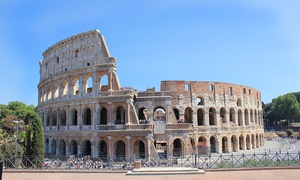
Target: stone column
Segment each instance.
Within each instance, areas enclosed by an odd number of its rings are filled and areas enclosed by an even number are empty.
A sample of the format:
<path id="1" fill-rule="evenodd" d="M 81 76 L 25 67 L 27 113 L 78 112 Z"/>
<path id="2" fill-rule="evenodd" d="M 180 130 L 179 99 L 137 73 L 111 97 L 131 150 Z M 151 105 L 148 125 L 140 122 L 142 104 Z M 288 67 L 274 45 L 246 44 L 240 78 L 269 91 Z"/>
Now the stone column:
<path id="1" fill-rule="evenodd" d="M 126 108 L 125 123 L 126 124 L 131 124 L 131 115 L 130 117 L 131 113 L 131 107 L 133 100 L 131 99 L 127 99 L 126 104 L 127 105 Z"/>
<path id="2" fill-rule="evenodd" d="M 126 150 L 126 160 L 130 160 L 131 156 L 131 138 L 132 140 L 131 136 L 126 136 L 127 141 Z"/>
<path id="3" fill-rule="evenodd" d="M 108 155 L 109 160 L 113 159 L 115 155 L 113 151 L 112 136 L 107 136 L 108 140 L 108 152 L 107 157 Z"/>

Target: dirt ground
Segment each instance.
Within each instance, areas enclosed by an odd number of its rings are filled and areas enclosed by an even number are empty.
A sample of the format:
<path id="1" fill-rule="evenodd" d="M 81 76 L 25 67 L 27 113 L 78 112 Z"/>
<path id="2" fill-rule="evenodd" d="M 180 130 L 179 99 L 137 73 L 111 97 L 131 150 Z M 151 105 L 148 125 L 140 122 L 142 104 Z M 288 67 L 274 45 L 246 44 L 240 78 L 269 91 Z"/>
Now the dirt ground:
<path id="1" fill-rule="evenodd" d="M 257 170 L 221 171 L 205 172 L 205 174 L 176 175 L 152 175 L 126 176 L 126 173 L 100 172 L 78 172 L 74 173 L 50 172 L 21 172 L 8 172 L 4 171 L 2 176 L 2 180 L 86 180 L 103 179 L 116 180 L 120 179 L 125 180 L 136 180 L 140 179 L 147 180 L 183 180 L 187 179 L 188 180 L 196 179 L 215 180 L 241 179 L 246 180 L 259 180 L 261 179 L 266 180 L 270 179 L 277 180 L 294 180 L 299 179 L 300 175 L 300 169 L 278 169 L 274 170 Z"/>

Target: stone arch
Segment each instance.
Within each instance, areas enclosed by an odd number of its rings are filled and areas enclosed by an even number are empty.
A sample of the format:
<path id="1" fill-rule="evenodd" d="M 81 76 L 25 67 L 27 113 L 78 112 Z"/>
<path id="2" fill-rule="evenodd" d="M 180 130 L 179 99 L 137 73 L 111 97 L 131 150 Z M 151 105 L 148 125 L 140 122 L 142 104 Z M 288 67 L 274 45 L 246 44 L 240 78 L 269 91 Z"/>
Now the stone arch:
<path id="1" fill-rule="evenodd" d="M 105 160 L 107 158 L 108 152 L 108 148 L 107 143 L 103 140 L 99 142 L 98 145 L 98 156 L 103 160 Z"/>
<path id="2" fill-rule="evenodd" d="M 78 113 L 76 109 L 72 109 L 71 111 L 70 126 L 76 126 L 78 123 Z"/>
<path id="3" fill-rule="evenodd" d="M 104 107 L 102 107 L 100 111 L 100 125 L 107 125 L 107 109 Z"/>
<path id="4" fill-rule="evenodd" d="M 77 78 L 73 78 L 72 82 L 71 86 L 72 84 L 73 94 L 71 95 L 78 95 L 80 92 L 80 85 L 79 78 L 75 77 Z"/>
<path id="5" fill-rule="evenodd" d="M 62 138 L 59 142 L 59 148 L 58 148 L 59 150 L 58 154 L 61 155 L 66 155 L 66 143 Z"/>
<path id="6" fill-rule="evenodd" d="M 54 85 L 54 89 L 53 98 L 58 98 L 59 94 L 59 87 L 58 82 L 55 82 Z"/>
<path id="7" fill-rule="evenodd" d="M 227 119 L 226 121 L 226 110 L 223 106 L 220 110 L 220 115 L 221 121 L 222 123 L 226 123 Z"/>
<path id="8" fill-rule="evenodd" d="M 259 148 L 259 138 L 257 133 L 256 136 L 256 148 Z"/>
<path id="9" fill-rule="evenodd" d="M 204 105 L 204 97 L 202 96 L 197 96 L 196 100 L 196 104 L 199 105 Z"/>
<path id="10" fill-rule="evenodd" d="M 232 135 L 231 140 L 231 146 L 232 152 L 238 152 L 238 141 L 236 135 Z"/>
<path id="11" fill-rule="evenodd" d="M 86 108 L 83 110 L 82 121 L 82 125 L 91 125 L 92 123 L 92 112 L 90 108 Z"/>
<path id="12" fill-rule="evenodd" d="M 200 108 L 197 110 L 197 120 L 198 126 L 205 125 L 205 113 L 204 109 Z"/>
<path id="13" fill-rule="evenodd" d="M 242 101 L 239 97 L 236 102 L 237 106 L 240 107 L 242 106 Z"/>
<path id="14" fill-rule="evenodd" d="M 159 106 L 160 107 L 156 107 L 153 112 L 154 121 L 165 121 L 166 119 L 166 111 L 163 107 Z"/>
<path id="15" fill-rule="evenodd" d="M 235 112 L 234 108 L 230 108 L 230 122 L 236 123 L 235 122 Z"/>
<path id="16" fill-rule="evenodd" d="M 254 149 L 255 149 L 255 137 L 253 133 L 251 136 L 251 148 Z"/>
<path id="17" fill-rule="evenodd" d="M 217 151 L 217 141 L 215 137 L 213 136 L 211 136 L 210 139 L 210 152 L 212 153 L 216 153 Z"/>
<path id="18" fill-rule="evenodd" d="M 209 125 L 217 125 L 216 118 L 216 112 L 215 108 L 211 107 L 209 110 Z"/>
<path id="19" fill-rule="evenodd" d="M 47 90 L 47 94 L 48 92 L 47 96 L 47 100 L 51 100 L 52 98 L 52 88 L 50 84 Z"/>
<path id="20" fill-rule="evenodd" d="M 257 111 L 258 110 L 254 110 L 255 122 L 257 124 L 258 124 Z"/>
<path id="21" fill-rule="evenodd" d="M 52 113 L 52 126 L 57 126 L 57 112 L 55 109 Z"/>
<path id="22" fill-rule="evenodd" d="M 46 116 L 46 126 L 50 126 L 50 113 L 51 112 L 47 111 Z"/>
<path id="23" fill-rule="evenodd" d="M 87 140 L 83 140 L 85 141 L 83 142 L 81 147 L 82 151 L 81 151 L 83 156 L 90 156 L 92 152 L 92 145 L 90 141 L 86 139 Z"/>
<path id="24" fill-rule="evenodd" d="M 245 109 L 244 113 L 245 125 L 249 125 L 250 124 L 249 121 L 249 116 L 248 109 Z"/>
<path id="25" fill-rule="evenodd" d="M 126 146 L 124 142 L 125 141 L 120 140 L 116 142 L 116 147 L 115 145 L 116 149 L 116 158 L 119 159 L 124 159 L 126 156 Z"/>
<path id="26" fill-rule="evenodd" d="M 193 123 L 193 110 L 189 107 L 188 106 L 185 110 L 184 117 L 186 123 Z"/>
<path id="27" fill-rule="evenodd" d="M 254 123 L 253 117 L 254 113 L 253 115 L 253 111 L 254 110 L 250 109 L 250 122 L 253 123 Z"/>
<path id="28" fill-rule="evenodd" d="M 145 145 L 143 141 L 141 140 L 139 140 L 135 142 L 134 147 L 134 151 L 135 157 L 144 159 L 146 156 L 145 151 L 146 153 L 145 149 Z"/>
<path id="29" fill-rule="evenodd" d="M 51 143 L 50 147 L 51 145 L 51 153 L 50 154 L 56 155 L 56 140 L 54 139 L 52 139 Z"/>
<path id="30" fill-rule="evenodd" d="M 103 91 L 108 91 L 108 87 L 109 89 L 108 84 L 109 80 L 108 79 L 108 75 L 105 74 L 105 75 L 101 77 L 100 90 Z"/>
<path id="31" fill-rule="evenodd" d="M 44 149 L 45 154 L 48 154 L 49 152 L 49 138 L 46 138 L 45 141 L 45 146 L 44 144 L 45 151 Z"/>
<path id="32" fill-rule="evenodd" d="M 229 152 L 228 142 L 228 138 L 225 136 L 223 137 L 222 138 L 222 153 L 225 153 Z"/>
<path id="33" fill-rule="evenodd" d="M 251 145 L 250 136 L 248 133 L 246 136 L 246 149 L 249 150 L 251 149 Z"/>
<path id="34" fill-rule="evenodd" d="M 93 80 L 92 76 L 86 76 L 84 80 L 85 93 L 92 93 L 93 89 Z"/>
<path id="35" fill-rule="evenodd" d="M 207 153 L 206 150 L 207 150 L 206 147 L 206 138 L 203 136 L 202 136 L 198 138 L 198 154 L 206 154 Z"/>
<path id="36" fill-rule="evenodd" d="M 239 108 L 238 113 L 238 126 L 242 126 L 243 125 L 243 121 L 242 112 Z"/>
<path id="37" fill-rule="evenodd" d="M 179 138 L 178 138 L 174 140 L 173 143 L 173 155 L 178 156 L 182 156 L 183 154 L 183 146 L 184 148 L 183 141 Z"/>
<path id="38" fill-rule="evenodd" d="M 239 136 L 239 150 L 244 150 L 244 138 L 242 134 Z"/>
<path id="39" fill-rule="evenodd" d="M 75 140 L 71 140 L 70 142 L 69 149 L 70 155 L 77 155 L 78 153 L 78 146 L 76 141 Z"/>
<path id="40" fill-rule="evenodd" d="M 66 126 L 66 111 L 62 109 L 60 112 L 60 125 L 62 126 Z"/>
<path id="41" fill-rule="evenodd" d="M 138 116 L 140 123 L 145 124 L 147 121 L 147 109 L 143 107 L 139 109 L 138 112 Z"/>
<path id="42" fill-rule="evenodd" d="M 68 95 L 68 90 L 69 92 L 68 88 L 69 84 L 68 86 L 68 81 L 67 80 L 63 80 L 62 85 L 62 96 L 64 96 Z"/>
<path id="43" fill-rule="evenodd" d="M 116 111 L 116 120 L 115 124 L 125 124 L 125 109 L 121 106 L 119 106 Z"/>
<path id="44" fill-rule="evenodd" d="M 173 108 L 174 113 L 177 121 L 180 119 L 179 110 L 177 108 Z"/>

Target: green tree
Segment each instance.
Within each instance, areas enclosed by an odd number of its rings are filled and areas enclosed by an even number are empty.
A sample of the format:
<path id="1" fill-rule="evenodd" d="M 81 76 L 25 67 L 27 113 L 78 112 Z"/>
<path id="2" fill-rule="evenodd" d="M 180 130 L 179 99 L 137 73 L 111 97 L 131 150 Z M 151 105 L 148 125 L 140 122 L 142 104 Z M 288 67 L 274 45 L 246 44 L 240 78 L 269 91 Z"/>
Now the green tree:
<path id="1" fill-rule="evenodd" d="M 293 133 L 293 129 L 287 129 L 286 132 L 288 137 L 290 137 Z"/>
<path id="2" fill-rule="evenodd" d="M 277 117 L 281 119 L 287 119 L 288 123 L 288 126 L 290 126 L 290 123 L 294 121 L 294 118 L 298 117 L 300 114 L 300 107 L 298 102 L 294 94 L 290 93 L 282 96 L 280 96 L 275 100 L 274 111 L 275 112 Z"/>
<path id="3" fill-rule="evenodd" d="M 44 142 L 43 129 L 41 121 L 38 115 L 36 114 L 34 115 L 29 115 L 31 116 L 27 117 L 29 122 L 29 128 L 27 128 L 26 133 L 25 152 L 26 155 L 30 155 L 33 156 L 35 162 L 38 162 L 37 167 L 41 167 L 40 168 L 43 166 L 44 150 Z"/>

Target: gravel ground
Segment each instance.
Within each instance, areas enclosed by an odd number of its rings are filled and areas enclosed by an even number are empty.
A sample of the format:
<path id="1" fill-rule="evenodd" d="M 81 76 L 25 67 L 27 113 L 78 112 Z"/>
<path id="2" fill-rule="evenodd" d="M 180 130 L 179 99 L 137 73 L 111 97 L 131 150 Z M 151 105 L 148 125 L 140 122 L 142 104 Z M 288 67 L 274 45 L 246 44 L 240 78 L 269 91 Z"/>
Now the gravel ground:
<path id="1" fill-rule="evenodd" d="M 156 175 L 130 176 L 126 176 L 126 173 L 118 172 L 120 173 L 108 172 L 79 172 L 73 173 L 63 172 L 33 172 L 29 171 L 11 172 L 3 172 L 2 180 L 86 180 L 103 179 L 116 180 L 120 179 L 125 180 L 136 180 L 140 179 L 147 180 L 161 180 L 183 180 L 187 179 L 189 180 L 194 179 L 217 180 L 237 179 L 250 180 L 257 180 L 261 179 L 266 180 L 270 179 L 279 180 L 293 180 L 299 179 L 300 175 L 300 169 L 277 169 L 273 170 L 271 169 L 269 170 L 249 170 L 227 171 L 215 171 L 205 172 L 205 174 L 176 175 Z"/>

